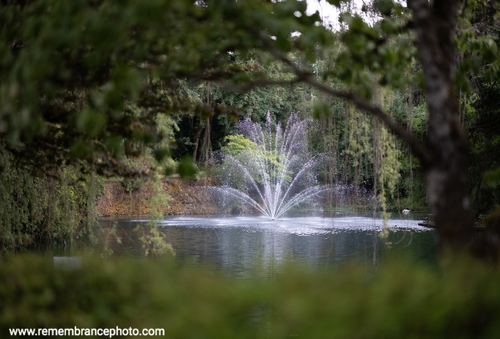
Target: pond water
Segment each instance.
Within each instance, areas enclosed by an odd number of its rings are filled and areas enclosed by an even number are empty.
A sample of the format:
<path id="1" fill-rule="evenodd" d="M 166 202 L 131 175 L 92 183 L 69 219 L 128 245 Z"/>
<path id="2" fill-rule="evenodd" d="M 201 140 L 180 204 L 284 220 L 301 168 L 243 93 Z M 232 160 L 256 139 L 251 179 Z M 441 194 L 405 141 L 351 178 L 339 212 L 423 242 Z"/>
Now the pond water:
<path id="1" fill-rule="evenodd" d="M 387 240 L 379 236 L 383 226 L 383 220 L 361 216 L 342 216 L 330 217 L 316 216 L 285 218 L 274 220 L 261 216 L 242 216 L 240 217 L 178 217 L 166 218 L 157 222 L 176 252 L 177 258 L 195 266 L 209 264 L 214 268 L 238 277 L 244 277 L 257 269 L 263 272 L 279 270 L 283 263 L 299 263 L 315 268 L 326 268 L 341 265 L 354 261 L 373 266 L 393 256 L 405 255 L 417 261 L 428 263 L 434 266 L 437 257 L 433 230 L 418 225 L 419 220 L 404 217 L 388 221 L 387 226 L 390 230 Z M 108 227 L 117 222 L 117 234 L 121 239 L 120 244 L 108 236 L 109 247 L 116 254 L 140 255 L 142 248 L 137 231 L 133 231 L 138 225 L 148 223 L 147 219 L 138 217 L 118 220 L 103 220 L 102 225 Z"/>

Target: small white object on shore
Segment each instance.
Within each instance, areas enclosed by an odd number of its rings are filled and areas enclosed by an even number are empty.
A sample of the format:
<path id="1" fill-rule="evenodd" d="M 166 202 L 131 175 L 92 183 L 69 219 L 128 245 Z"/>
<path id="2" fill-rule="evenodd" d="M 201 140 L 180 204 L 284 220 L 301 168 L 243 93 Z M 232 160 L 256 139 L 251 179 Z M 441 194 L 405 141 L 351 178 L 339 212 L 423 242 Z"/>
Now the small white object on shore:
<path id="1" fill-rule="evenodd" d="M 408 209 L 404 209 L 403 208 L 402 213 L 406 215 L 409 214 L 410 210 Z"/>

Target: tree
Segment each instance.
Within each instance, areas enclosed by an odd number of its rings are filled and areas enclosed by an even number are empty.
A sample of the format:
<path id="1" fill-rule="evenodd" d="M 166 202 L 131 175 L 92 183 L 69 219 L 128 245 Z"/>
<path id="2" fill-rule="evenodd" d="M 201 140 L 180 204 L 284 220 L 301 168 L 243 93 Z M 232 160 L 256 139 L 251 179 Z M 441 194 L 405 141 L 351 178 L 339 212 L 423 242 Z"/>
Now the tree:
<path id="1" fill-rule="evenodd" d="M 232 90 L 247 91 L 257 87 L 305 83 L 329 95 L 349 101 L 356 107 L 379 119 L 412 150 L 422 163 L 425 173 L 429 202 L 434 213 L 441 244 L 457 249 L 468 247 L 473 239 L 466 185 L 468 150 L 467 137 L 459 123 L 457 89 L 467 86 L 466 72 L 473 68 L 477 55 L 470 50 L 480 49 L 482 59 L 491 66 L 490 74 L 500 71 L 500 62 L 496 55 L 496 44 L 488 37 L 475 37 L 467 27 L 467 17 L 475 4 L 473 0 L 460 4 L 458 0 L 408 0 L 408 8 L 389 0 L 378 0 L 363 9 L 378 21 L 373 23 L 356 14 L 345 13 L 341 16 L 343 28 L 341 52 L 332 68 L 325 72 L 323 80 L 316 78 L 310 66 L 322 52 L 336 41 L 334 33 L 321 26 L 319 14 L 306 15 L 306 1 L 267 2 L 219 0 L 199 2 L 190 0 L 112 1 L 74 1 L 39 0 L 30 2 L 7 1 L 0 6 L 0 138 L 3 146 L 21 163 L 44 171 L 64 163 L 82 163 L 106 175 L 129 173 L 120 161 L 122 155 L 139 155 L 144 145 L 154 145 L 159 139 L 168 140 L 155 126 L 157 113 L 174 114 L 196 111 L 209 116 L 217 109 L 177 92 L 180 79 L 191 82 L 212 81 Z M 405 89 L 409 81 L 418 84 L 418 77 L 408 78 L 412 58 L 418 61 L 429 113 L 426 143 L 419 142 L 412 132 L 397 122 L 370 100 L 374 85 Z M 281 78 L 257 71 L 250 72 L 232 61 L 235 52 L 244 60 L 251 58 L 266 66 L 278 60 L 295 76 Z M 349 90 L 345 91 L 330 87 L 325 81 L 331 78 L 341 80 Z M 455 56 L 457 42 L 465 57 L 457 69 Z M 169 156 L 170 150 L 156 151 L 158 161 Z M 238 113 L 221 105 L 219 112 Z M 337 6 L 344 8 L 338 0 L 331 0 Z"/>
<path id="2" fill-rule="evenodd" d="M 438 0 L 431 3 L 425 0 L 411 0 L 407 2 L 412 16 L 408 18 L 404 7 L 389 0 L 381 0 L 373 3 L 380 20 L 373 28 L 358 15 L 343 14 L 342 20 L 349 27 L 343 35 L 347 51 L 338 61 L 346 68 L 338 72 L 334 69 L 330 72 L 351 85 L 352 91 L 339 91 L 318 80 L 308 71 L 286 54 L 287 50 L 264 34 L 257 35 L 268 50 L 277 58 L 289 66 L 297 76 L 296 81 L 302 81 L 330 95 L 350 101 L 359 109 L 370 113 L 381 120 L 391 131 L 405 142 L 422 163 L 425 175 L 428 199 L 434 215 L 441 245 L 458 250 L 470 248 L 474 239 L 470 211 L 470 204 L 466 188 L 466 179 L 468 160 L 468 138 L 460 124 L 456 86 L 467 81 L 464 73 L 469 70 L 467 62 L 462 61 L 458 73 L 456 69 L 456 37 L 464 49 L 481 47 L 481 56 L 485 62 L 491 64 L 493 70 L 498 69 L 499 61 L 496 55 L 496 45 L 489 36 L 477 39 L 469 34 L 462 37 L 457 33 L 458 17 L 464 23 L 469 10 L 474 7 L 475 2 L 467 2 L 461 5 L 458 0 Z M 388 42 L 402 33 L 410 35 L 416 45 L 417 59 L 422 70 L 422 86 L 426 97 L 429 119 L 425 143 L 418 142 L 413 133 L 395 121 L 379 107 L 368 100 L 371 95 L 369 88 L 374 83 L 396 87 L 400 85 L 411 58 L 411 44 L 403 43 L 394 51 L 389 50 Z M 472 57 L 477 58 L 476 53 L 471 53 Z"/>
<path id="3" fill-rule="evenodd" d="M 125 175 L 128 169 L 119 160 L 124 156 L 138 156 L 145 145 L 152 145 L 168 136 L 156 130 L 156 114 L 161 113 L 173 115 L 191 111 L 205 118 L 211 116 L 217 108 L 217 104 L 208 104 L 179 90 L 179 82 L 228 81 L 227 85 L 239 85 L 261 76 L 262 72 L 250 72 L 233 60 L 234 53 L 239 52 L 242 59 L 250 59 L 252 51 L 262 49 L 260 40 L 255 39 L 253 31 L 266 31 L 277 36 L 276 42 L 288 47 L 290 33 L 306 25 L 311 26 L 319 17 L 294 17 L 293 12 L 305 13 L 305 3 L 296 2 L 273 4 L 247 1 L 239 2 L 227 1 L 155 0 L 143 2 L 106 0 L 97 2 L 84 0 L 66 3 L 50 0 L 39 0 L 27 2 L 7 1 L 0 6 L 0 36 L 0 97 L 1 101 L 0 136 L 5 148 L 24 164 L 47 171 L 47 167 L 57 167 L 64 163 L 78 163 L 91 164 L 99 173 Z M 230 115 L 238 112 L 222 102 L 218 111 Z M 263 64 L 271 64 L 272 58 L 261 53 L 259 57 Z M 320 27 L 313 28 L 318 34 L 327 35 Z M 313 50 L 314 45 L 308 42 L 304 48 Z M 159 152 L 157 156 L 168 156 L 168 152 Z"/>
<path id="4" fill-rule="evenodd" d="M 366 102 L 359 102 L 355 96 L 350 97 L 357 106 L 371 112 L 382 119 L 391 130 L 405 141 L 423 164 L 426 179 L 428 199 L 434 213 L 441 243 L 459 249 L 469 246 L 473 239 L 469 197 L 467 196 L 466 181 L 469 148 L 467 135 L 460 124 L 457 94 L 457 80 L 463 80 L 463 74 L 456 73 L 457 20 L 462 12 L 461 20 L 463 25 L 464 14 L 474 3 L 467 2 L 461 6 L 458 1 L 450 0 L 435 1 L 431 3 L 424 0 L 412 0 L 407 2 L 411 10 L 412 18 L 408 23 L 415 35 L 419 61 L 423 71 L 423 86 L 427 101 L 429 119 L 425 146 L 417 143 L 411 133 L 403 130 L 375 107 L 366 106 Z M 487 37 L 481 41 L 474 41 L 481 49 L 483 59 L 497 67 L 496 46 L 491 38 Z M 395 7 L 379 0 L 376 4 L 383 14 Z M 463 61 L 461 67 L 465 68 Z"/>

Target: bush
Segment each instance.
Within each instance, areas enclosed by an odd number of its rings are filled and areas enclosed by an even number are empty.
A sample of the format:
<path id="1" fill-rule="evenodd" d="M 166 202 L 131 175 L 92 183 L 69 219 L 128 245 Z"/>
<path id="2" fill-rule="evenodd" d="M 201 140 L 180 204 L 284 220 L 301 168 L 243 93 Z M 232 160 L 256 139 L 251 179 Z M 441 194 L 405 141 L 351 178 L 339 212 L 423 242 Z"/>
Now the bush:
<path id="1" fill-rule="evenodd" d="M 214 270 L 185 267 L 171 260 L 150 260 L 116 259 L 104 262 L 97 259 L 84 257 L 82 269 L 77 271 L 54 271 L 51 259 L 28 255 L 2 259 L 0 277 L 0 301 L 2 308 L 0 323 L 2 337 L 8 337 L 8 328 L 94 328 L 165 328 L 165 338 L 279 338 L 283 337 L 318 338 L 492 338 L 500 337 L 500 329 L 497 322 L 500 317 L 500 270 L 474 262 L 466 261 L 450 265 L 443 271 L 433 268 L 419 266 L 404 260 L 381 266 L 377 271 L 367 274 L 366 268 L 352 265 L 333 271 L 313 271 L 299 267 L 285 267 L 271 279 L 233 280 Z"/>

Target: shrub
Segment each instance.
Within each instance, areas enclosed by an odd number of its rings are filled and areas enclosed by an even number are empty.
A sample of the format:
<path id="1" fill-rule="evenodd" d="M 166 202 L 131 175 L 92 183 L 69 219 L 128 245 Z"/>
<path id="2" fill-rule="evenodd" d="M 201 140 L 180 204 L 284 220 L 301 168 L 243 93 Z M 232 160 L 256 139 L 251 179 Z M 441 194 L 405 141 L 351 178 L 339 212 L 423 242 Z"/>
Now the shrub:
<path id="1" fill-rule="evenodd" d="M 498 269 L 465 260 L 447 266 L 444 270 L 420 266 L 405 260 L 383 265 L 367 274 L 366 267 L 351 265 L 337 270 L 321 271 L 292 266 L 284 267 L 270 279 L 233 280 L 212 269 L 187 267 L 170 260 L 137 260 L 122 258 L 104 261 L 84 256 L 82 269 L 77 271 L 62 271 L 54 270 L 51 260 L 40 256 L 24 255 L 2 259 L 0 275 L 0 302 L 2 306 L 0 329 L 3 337 L 7 337 L 9 328 L 71 328 L 75 326 L 83 328 L 165 328 L 165 338 L 280 338 L 284 337 L 315 338 L 492 338 L 500 336 L 498 321 L 500 317 L 500 273 Z"/>

